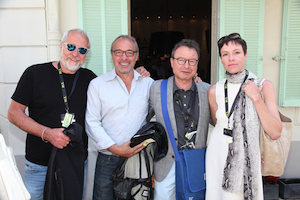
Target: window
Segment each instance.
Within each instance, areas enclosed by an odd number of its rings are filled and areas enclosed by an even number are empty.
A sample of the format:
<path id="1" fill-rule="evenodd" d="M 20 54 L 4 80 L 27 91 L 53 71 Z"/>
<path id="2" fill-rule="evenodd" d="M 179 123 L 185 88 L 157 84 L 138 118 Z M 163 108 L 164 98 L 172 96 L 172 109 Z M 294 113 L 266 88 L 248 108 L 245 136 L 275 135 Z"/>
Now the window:
<path id="1" fill-rule="evenodd" d="M 282 34 L 282 40 L 281 57 L 282 57 L 280 69 L 280 77 L 279 100 L 279 106 L 288 107 L 300 107 L 300 45 L 300 0 L 285 0 L 284 3 L 283 21 Z"/>
<path id="2" fill-rule="evenodd" d="M 79 20 L 81 28 L 86 31 L 90 38 L 91 42 L 91 48 L 86 61 L 85 67 L 91 69 L 95 74 L 100 75 L 104 74 L 109 71 L 111 71 L 114 67 L 111 57 L 110 50 L 111 44 L 115 38 L 122 34 L 128 35 L 128 9 L 127 0 L 79 0 Z"/>
<path id="3" fill-rule="evenodd" d="M 220 37 L 236 32 L 240 34 L 241 36 L 247 43 L 248 51 L 247 60 L 245 63 L 245 69 L 247 69 L 258 76 L 258 77 L 262 77 L 263 65 L 263 47 L 264 25 L 264 18 L 265 0 L 220 0 L 220 11 L 219 15 L 220 25 Z M 225 72 L 220 60 L 219 61 L 219 80 L 225 79 Z"/>

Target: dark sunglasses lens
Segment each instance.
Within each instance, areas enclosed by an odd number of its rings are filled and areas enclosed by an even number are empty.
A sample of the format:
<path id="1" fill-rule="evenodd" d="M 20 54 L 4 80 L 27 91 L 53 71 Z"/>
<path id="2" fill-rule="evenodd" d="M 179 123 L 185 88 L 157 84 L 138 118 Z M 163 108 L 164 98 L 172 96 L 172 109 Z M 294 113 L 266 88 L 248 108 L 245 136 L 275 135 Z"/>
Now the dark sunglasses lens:
<path id="1" fill-rule="evenodd" d="M 85 54 L 87 51 L 87 49 L 83 47 L 79 47 L 78 50 L 80 54 Z"/>
<path id="2" fill-rule="evenodd" d="M 76 48 L 76 46 L 72 44 L 68 44 L 66 45 L 68 50 L 70 51 L 74 51 Z"/>

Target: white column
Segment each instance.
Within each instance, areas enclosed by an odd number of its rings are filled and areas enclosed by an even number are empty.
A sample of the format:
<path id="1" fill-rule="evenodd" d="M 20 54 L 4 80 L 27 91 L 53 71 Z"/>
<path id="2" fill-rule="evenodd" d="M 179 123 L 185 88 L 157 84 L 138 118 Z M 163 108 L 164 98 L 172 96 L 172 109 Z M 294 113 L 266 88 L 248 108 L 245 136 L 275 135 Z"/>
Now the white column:
<path id="1" fill-rule="evenodd" d="M 48 60 L 51 61 L 56 61 L 60 59 L 60 44 L 62 33 L 61 35 L 60 29 L 60 25 L 59 6 L 59 0 L 46 0 L 46 10 L 47 30 L 47 36 L 48 56 Z"/>

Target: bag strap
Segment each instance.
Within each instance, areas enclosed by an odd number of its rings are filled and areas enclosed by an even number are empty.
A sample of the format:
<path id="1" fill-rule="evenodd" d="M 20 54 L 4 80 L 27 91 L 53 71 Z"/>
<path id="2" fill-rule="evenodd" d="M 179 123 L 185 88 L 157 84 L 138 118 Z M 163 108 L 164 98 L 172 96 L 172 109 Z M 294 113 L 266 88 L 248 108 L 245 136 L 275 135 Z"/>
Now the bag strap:
<path id="1" fill-rule="evenodd" d="M 168 79 L 164 79 L 161 83 L 161 100 L 162 112 L 166 127 L 169 138 L 173 148 L 173 150 L 175 154 L 175 161 L 179 161 L 179 153 L 178 151 L 176 142 L 174 136 L 172 128 L 170 121 L 169 115 L 167 107 L 167 87 Z"/>
<path id="2" fill-rule="evenodd" d="M 151 181 L 152 177 L 151 173 L 149 157 L 147 152 L 146 149 L 147 147 L 143 149 L 139 153 L 140 170 L 139 168 L 140 172 L 139 173 L 140 177 L 139 177 L 141 180 L 142 176 L 142 171 L 141 164 L 142 166 L 142 162 L 141 158 L 142 159 L 141 153 L 143 150 L 145 160 L 145 163 L 147 171 L 148 177 L 146 182 L 145 183 L 141 182 L 138 181 L 138 182 L 140 185 L 139 189 L 133 194 L 131 195 L 135 200 L 135 196 L 141 191 L 143 185 L 144 185 L 150 189 L 148 190 L 151 190 L 151 186 L 152 182 Z M 147 200 L 151 198 L 150 197 L 148 194 L 147 199 Z"/>

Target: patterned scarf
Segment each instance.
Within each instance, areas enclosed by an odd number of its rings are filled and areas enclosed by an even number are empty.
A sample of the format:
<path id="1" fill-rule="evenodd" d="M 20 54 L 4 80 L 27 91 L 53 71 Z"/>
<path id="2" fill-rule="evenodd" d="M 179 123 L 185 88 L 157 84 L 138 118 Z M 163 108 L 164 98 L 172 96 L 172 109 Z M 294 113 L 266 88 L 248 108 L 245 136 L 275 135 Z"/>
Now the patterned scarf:
<path id="1" fill-rule="evenodd" d="M 222 188 L 226 191 L 232 193 L 241 194 L 243 193 L 245 200 L 250 200 L 257 199 L 258 182 L 261 178 L 258 171 L 260 162 L 260 156 L 255 153 L 258 148 L 259 150 L 259 140 L 260 122 L 254 105 L 251 99 L 242 91 L 239 93 L 239 98 L 235 106 L 233 116 L 233 126 L 232 128 L 233 142 L 229 144 L 227 160 L 224 167 L 223 182 Z M 229 83 L 242 83 L 246 74 L 245 70 L 236 74 L 230 74 L 226 71 L 226 78 Z M 248 79 L 253 77 L 248 76 Z M 257 76 L 256 78 L 255 83 L 257 80 Z"/>

